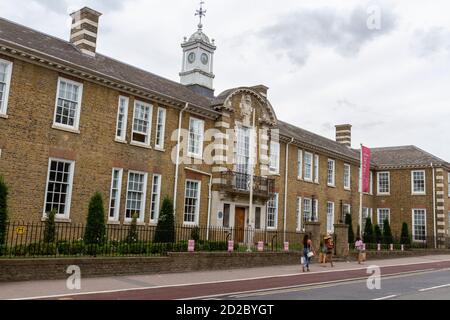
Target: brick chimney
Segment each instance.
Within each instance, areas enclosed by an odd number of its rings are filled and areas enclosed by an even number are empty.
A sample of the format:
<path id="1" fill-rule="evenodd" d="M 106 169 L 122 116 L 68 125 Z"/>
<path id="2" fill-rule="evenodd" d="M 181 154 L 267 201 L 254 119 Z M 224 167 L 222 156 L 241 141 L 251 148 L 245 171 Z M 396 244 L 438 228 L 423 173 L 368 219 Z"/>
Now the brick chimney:
<path id="1" fill-rule="evenodd" d="M 92 56 L 95 56 L 97 39 L 99 18 L 102 14 L 94 10 L 87 7 L 85 7 L 69 15 L 72 17 L 72 24 L 71 29 L 70 42 L 76 46 L 82 53 Z"/>
<path id="2" fill-rule="evenodd" d="M 346 146 L 350 148 L 351 146 L 351 131 L 352 125 L 348 124 L 345 124 L 341 125 L 336 125 L 336 140 L 337 142 Z"/>

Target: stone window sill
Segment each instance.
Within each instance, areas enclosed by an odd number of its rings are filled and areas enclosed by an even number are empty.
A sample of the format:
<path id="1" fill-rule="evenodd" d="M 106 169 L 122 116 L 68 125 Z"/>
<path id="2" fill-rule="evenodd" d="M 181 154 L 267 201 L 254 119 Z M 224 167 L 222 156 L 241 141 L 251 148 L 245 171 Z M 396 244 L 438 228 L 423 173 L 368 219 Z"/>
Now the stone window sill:
<path id="1" fill-rule="evenodd" d="M 55 124 L 53 124 L 52 127 L 54 129 L 63 131 L 76 134 L 80 134 L 80 131 L 76 129 L 73 129 L 65 127 L 59 126 Z"/>

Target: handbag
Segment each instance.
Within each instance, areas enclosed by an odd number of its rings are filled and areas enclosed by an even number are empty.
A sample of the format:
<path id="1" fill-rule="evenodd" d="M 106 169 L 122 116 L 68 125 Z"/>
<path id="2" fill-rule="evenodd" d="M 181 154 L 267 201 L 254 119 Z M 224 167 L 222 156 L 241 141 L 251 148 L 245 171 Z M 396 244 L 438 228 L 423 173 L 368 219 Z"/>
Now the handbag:
<path id="1" fill-rule="evenodd" d="M 313 251 L 309 251 L 307 254 L 307 257 L 310 258 L 314 256 L 314 252 Z"/>
<path id="2" fill-rule="evenodd" d="M 301 258 L 301 264 L 304 265 L 305 264 L 305 260 L 303 256 Z"/>

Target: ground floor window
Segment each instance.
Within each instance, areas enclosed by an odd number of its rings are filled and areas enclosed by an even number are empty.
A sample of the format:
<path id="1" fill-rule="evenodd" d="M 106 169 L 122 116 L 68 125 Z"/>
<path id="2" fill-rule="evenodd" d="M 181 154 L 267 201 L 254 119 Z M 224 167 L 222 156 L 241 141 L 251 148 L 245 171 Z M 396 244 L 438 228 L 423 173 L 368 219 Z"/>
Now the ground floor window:
<path id="1" fill-rule="evenodd" d="M 302 223 L 301 206 L 301 197 L 297 197 L 296 204 L 296 229 L 297 231 L 301 231 L 302 229 Z"/>
<path id="2" fill-rule="evenodd" d="M 305 222 L 311 221 L 312 213 L 312 200 L 308 198 L 305 198 L 303 201 L 303 217 Z"/>
<path id="3" fill-rule="evenodd" d="M 387 219 L 390 223 L 390 209 L 386 209 L 385 208 L 381 209 L 378 209 L 378 220 L 377 222 L 381 230 L 383 230 L 384 226 L 384 221 Z"/>
<path id="4" fill-rule="evenodd" d="M 140 172 L 130 171 L 128 175 L 127 200 L 126 198 L 126 208 L 125 221 L 131 221 L 134 215 L 137 215 L 137 220 L 143 223 L 145 212 L 145 197 L 147 185 L 147 173 Z"/>
<path id="5" fill-rule="evenodd" d="M 327 202 L 327 232 L 332 233 L 334 230 L 334 203 L 332 202 Z"/>
<path id="6" fill-rule="evenodd" d="M 61 218 L 69 218 L 70 212 L 70 202 L 72 190 L 74 167 L 75 163 L 71 161 L 50 158 L 49 160 L 47 181 L 44 214 L 45 215 L 54 210 L 56 211 L 56 215 Z"/>
<path id="7" fill-rule="evenodd" d="M 222 226 L 227 228 L 230 227 L 230 204 L 224 204 L 223 215 L 223 222 Z"/>
<path id="8" fill-rule="evenodd" d="M 270 199 L 267 203 L 267 227 L 270 228 L 276 228 L 277 226 L 278 205 L 278 194 L 276 193 L 273 198 Z"/>
<path id="9" fill-rule="evenodd" d="M 184 218 L 184 224 L 194 224 L 198 223 L 199 208 L 200 186 L 200 181 L 188 180 L 187 179 L 185 187 L 185 195 Z"/>
<path id="10" fill-rule="evenodd" d="M 413 240 L 416 241 L 422 241 L 426 240 L 426 210 L 424 209 L 413 209 Z"/>
<path id="11" fill-rule="evenodd" d="M 261 207 L 255 207 L 255 229 L 261 229 Z"/>
<path id="12" fill-rule="evenodd" d="M 123 169 L 117 168 L 113 168 L 112 172 L 112 176 L 110 196 L 109 217 L 110 222 L 111 221 L 119 221 L 120 200 L 121 190 L 121 185 L 122 179 Z"/>
<path id="13" fill-rule="evenodd" d="M 157 174 L 153 174 L 152 189 L 151 197 L 150 212 L 150 222 L 154 223 L 158 223 L 160 204 L 161 182 L 161 175 Z"/>

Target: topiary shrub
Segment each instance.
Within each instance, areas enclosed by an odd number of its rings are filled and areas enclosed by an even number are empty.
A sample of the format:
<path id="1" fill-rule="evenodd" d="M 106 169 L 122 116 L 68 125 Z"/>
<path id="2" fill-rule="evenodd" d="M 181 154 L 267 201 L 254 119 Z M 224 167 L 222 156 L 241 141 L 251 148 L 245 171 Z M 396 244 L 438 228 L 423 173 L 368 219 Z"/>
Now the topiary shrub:
<path id="1" fill-rule="evenodd" d="M 106 229 L 105 228 L 105 220 L 103 202 L 101 194 L 97 192 L 91 199 L 89 206 L 89 210 L 87 218 L 87 223 L 84 238 L 85 243 L 89 245 L 94 244 L 99 244 L 104 242 L 105 238 Z"/>
<path id="2" fill-rule="evenodd" d="M 191 240 L 195 240 L 196 243 L 198 243 L 200 238 L 200 230 L 198 226 L 195 226 L 191 231 Z"/>
<path id="3" fill-rule="evenodd" d="M 370 217 L 367 217 L 363 236 L 363 240 L 364 242 L 369 244 L 374 243 L 374 235 L 372 222 Z"/>
<path id="4" fill-rule="evenodd" d="M 56 217 L 56 209 L 52 209 L 50 213 L 47 214 L 47 218 L 45 222 L 44 238 L 44 242 L 47 243 L 51 243 L 55 242 L 56 232 L 55 215 Z"/>
<path id="5" fill-rule="evenodd" d="M 134 212 L 132 219 L 128 233 L 126 240 L 127 243 L 135 243 L 138 241 L 137 222 L 138 215 L 135 213 Z"/>
<path id="6" fill-rule="evenodd" d="M 383 243 L 386 244 L 391 244 L 393 243 L 393 239 L 391 230 L 390 226 L 389 221 L 388 219 L 385 219 L 383 223 Z"/>
<path id="7" fill-rule="evenodd" d="M 172 201 L 169 197 L 165 197 L 162 203 L 159 217 L 158 222 L 156 229 L 154 238 L 154 242 L 159 243 L 175 243 L 175 230 L 174 211 Z"/>
<path id="8" fill-rule="evenodd" d="M 374 226 L 375 240 L 377 244 L 382 243 L 383 237 L 381 229 L 378 224 Z"/>
<path id="9" fill-rule="evenodd" d="M 408 227 L 407 223 L 404 222 L 402 225 L 401 234 L 400 244 L 407 245 L 408 245 L 412 242 L 411 241 L 409 234 Z"/>

